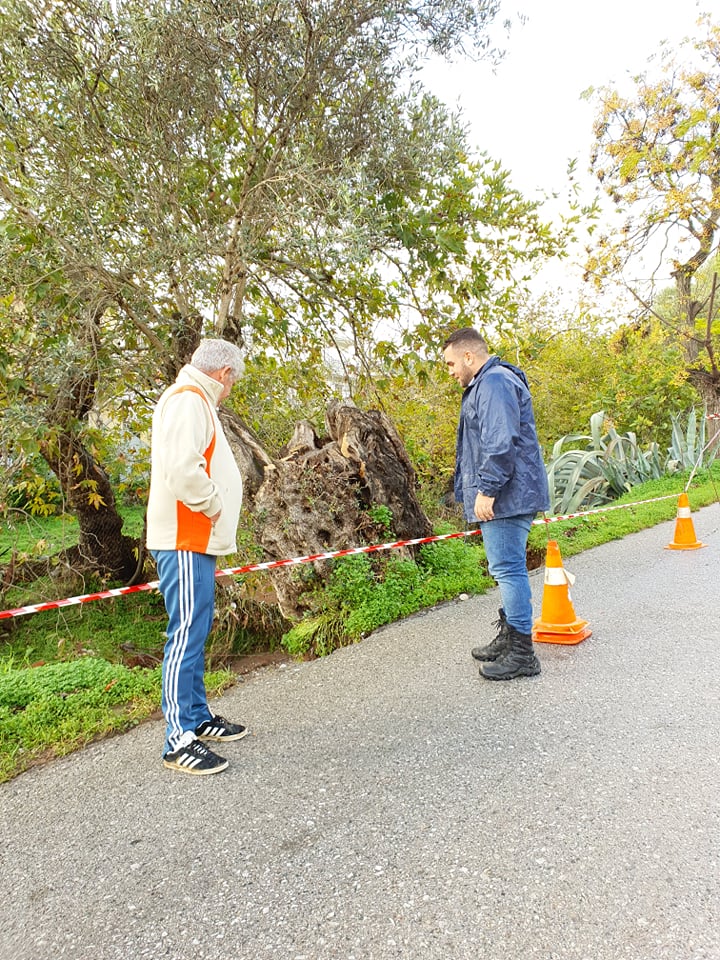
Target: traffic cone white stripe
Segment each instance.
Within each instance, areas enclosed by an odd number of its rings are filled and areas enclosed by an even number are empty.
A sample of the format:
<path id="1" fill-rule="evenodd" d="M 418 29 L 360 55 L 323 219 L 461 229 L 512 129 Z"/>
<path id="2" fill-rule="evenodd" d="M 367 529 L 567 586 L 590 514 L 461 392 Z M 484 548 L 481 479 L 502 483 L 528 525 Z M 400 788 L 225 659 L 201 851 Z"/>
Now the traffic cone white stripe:
<path id="1" fill-rule="evenodd" d="M 570 573 L 562 567 L 546 567 L 545 571 L 544 580 L 545 585 L 558 586 L 568 585 L 571 586 L 575 583 L 575 576 Z"/>

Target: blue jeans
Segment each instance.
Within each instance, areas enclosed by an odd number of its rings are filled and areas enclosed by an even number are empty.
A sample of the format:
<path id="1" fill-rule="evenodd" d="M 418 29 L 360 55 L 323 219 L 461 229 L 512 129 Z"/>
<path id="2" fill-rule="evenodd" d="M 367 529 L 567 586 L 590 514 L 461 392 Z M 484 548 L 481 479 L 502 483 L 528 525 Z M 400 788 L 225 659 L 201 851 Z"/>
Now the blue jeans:
<path id="1" fill-rule="evenodd" d="M 168 617 L 167 637 L 162 668 L 162 707 L 166 722 L 166 738 L 163 753 L 174 751 L 184 734 L 194 731 L 202 722 L 211 719 L 204 682 L 204 656 L 205 644 L 211 629 L 214 615 L 216 557 L 184 550 L 151 551 L 157 565 L 160 591 L 163 596 Z"/>
<path id="2" fill-rule="evenodd" d="M 532 605 L 532 595 L 527 567 L 526 552 L 528 536 L 534 515 L 530 514 L 490 520 L 480 524 L 490 574 L 499 586 L 503 606 L 508 623 L 520 633 L 531 634 L 533 624 Z"/>

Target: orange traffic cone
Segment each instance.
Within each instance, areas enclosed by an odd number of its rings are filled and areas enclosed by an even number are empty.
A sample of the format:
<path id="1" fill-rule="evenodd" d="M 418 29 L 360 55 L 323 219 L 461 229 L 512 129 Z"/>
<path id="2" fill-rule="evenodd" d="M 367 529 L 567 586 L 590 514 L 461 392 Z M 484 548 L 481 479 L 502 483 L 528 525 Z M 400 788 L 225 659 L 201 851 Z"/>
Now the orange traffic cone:
<path id="1" fill-rule="evenodd" d="M 547 548 L 543 600 L 540 619 L 535 621 L 533 629 L 533 641 L 560 644 L 576 644 L 590 636 L 592 631 L 587 627 L 588 621 L 577 619 L 569 593 L 569 588 L 574 582 L 575 578 L 564 569 L 557 541 L 549 540 Z"/>
<path id="2" fill-rule="evenodd" d="M 686 492 L 682 492 L 679 497 L 676 523 L 674 537 L 674 541 L 666 546 L 666 549 L 688 550 L 701 548 L 707 545 L 697 540 L 691 515 L 688 496 Z"/>

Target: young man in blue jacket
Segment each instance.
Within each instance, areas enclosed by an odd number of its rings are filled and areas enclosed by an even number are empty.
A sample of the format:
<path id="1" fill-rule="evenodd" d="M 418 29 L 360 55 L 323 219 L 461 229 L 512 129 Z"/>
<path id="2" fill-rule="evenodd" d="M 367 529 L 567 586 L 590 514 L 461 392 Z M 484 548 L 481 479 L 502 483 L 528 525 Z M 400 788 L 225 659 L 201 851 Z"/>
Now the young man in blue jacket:
<path id="1" fill-rule="evenodd" d="M 468 521 L 479 521 L 490 573 L 498 584 L 502 600 L 498 634 L 489 645 L 473 649 L 472 656 L 483 663 L 479 673 L 488 679 L 501 680 L 540 674 L 540 664 L 532 649 L 532 597 L 526 559 L 527 540 L 533 517 L 550 508 L 547 476 L 537 436 L 527 377 L 520 369 L 489 354 L 485 339 L 474 328 L 464 328 L 451 333 L 444 345 L 444 357 L 449 373 L 464 389 L 457 435 L 455 496 Z"/>

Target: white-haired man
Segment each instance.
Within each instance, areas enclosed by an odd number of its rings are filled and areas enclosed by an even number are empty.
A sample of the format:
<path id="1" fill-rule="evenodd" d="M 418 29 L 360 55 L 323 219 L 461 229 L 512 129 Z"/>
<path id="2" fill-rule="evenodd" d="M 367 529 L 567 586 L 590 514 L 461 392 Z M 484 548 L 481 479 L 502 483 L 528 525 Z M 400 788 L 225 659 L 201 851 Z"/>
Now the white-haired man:
<path id="1" fill-rule="evenodd" d="M 220 772 L 228 766 L 227 760 L 210 750 L 203 741 L 230 741 L 244 738 L 247 729 L 210 712 L 204 684 L 205 645 L 212 626 L 215 601 L 215 574 L 217 557 L 233 553 L 242 498 L 242 479 L 216 411 L 245 369 L 239 347 L 220 339 L 203 339 L 174 382 L 161 396 L 154 410 L 151 447 L 151 478 L 147 517 L 147 546 L 156 561 L 160 586 L 169 619 L 162 671 L 162 707 L 166 722 L 166 738 L 163 753 L 164 766 L 201 776 Z"/>

